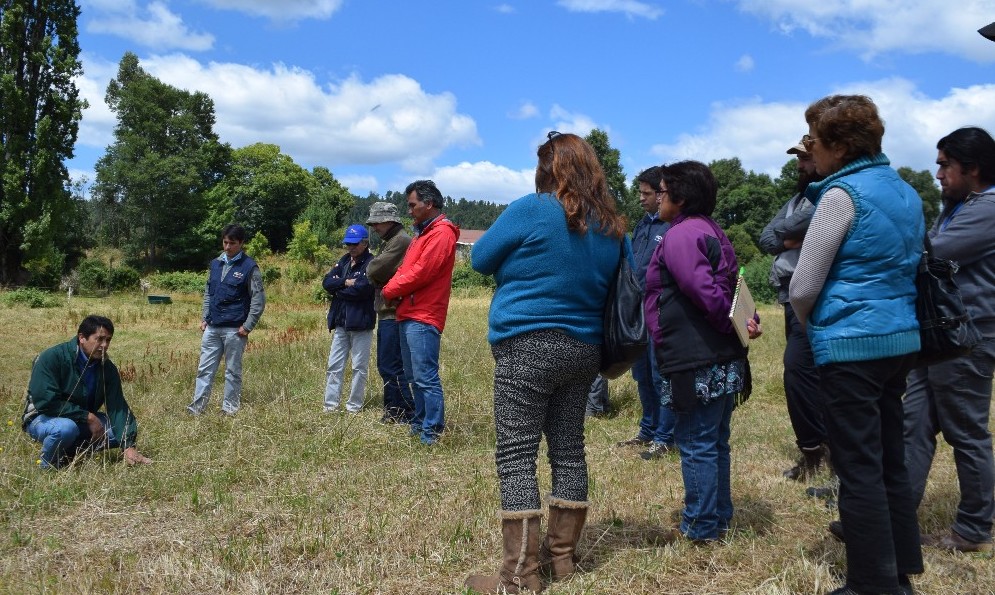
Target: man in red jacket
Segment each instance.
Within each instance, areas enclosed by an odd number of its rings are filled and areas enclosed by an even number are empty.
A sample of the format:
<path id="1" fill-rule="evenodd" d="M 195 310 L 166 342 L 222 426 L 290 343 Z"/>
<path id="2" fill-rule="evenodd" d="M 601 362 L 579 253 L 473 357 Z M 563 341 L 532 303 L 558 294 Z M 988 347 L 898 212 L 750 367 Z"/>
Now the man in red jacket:
<path id="1" fill-rule="evenodd" d="M 415 235 L 397 272 L 382 290 L 383 299 L 397 303 L 396 316 L 400 334 L 402 358 L 406 379 L 411 384 L 415 403 L 411 434 L 420 436 L 421 442 L 427 445 L 434 445 L 444 428 L 444 399 L 439 370 L 439 356 L 441 336 L 447 315 L 459 228 L 440 211 L 444 201 L 440 192 L 432 180 L 418 180 L 408 185 L 405 191 L 409 213 L 414 220 Z"/>

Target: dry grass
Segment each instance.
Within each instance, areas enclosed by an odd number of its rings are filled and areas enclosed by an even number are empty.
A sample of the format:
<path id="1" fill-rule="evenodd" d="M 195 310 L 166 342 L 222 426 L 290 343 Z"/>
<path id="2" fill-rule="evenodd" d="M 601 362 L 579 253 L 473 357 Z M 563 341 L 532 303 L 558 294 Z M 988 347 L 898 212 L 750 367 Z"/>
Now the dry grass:
<path id="1" fill-rule="evenodd" d="M 466 574 L 496 568 L 500 547 L 496 512 L 499 502 L 494 464 L 491 389 L 492 360 L 485 338 L 488 297 L 469 294 L 454 298 L 441 348 L 449 428 L 440 446 L 426 450 L 401 427 L 381 425 L 379 389 L 371 382 L 366 409 L 356 416 L 321 414 L 323 374 L 329 341 L 323 308 L 285 294 L 272 301 L 245 357 L 244 408 L 234 420 L 220 415 L 217 389 L 209 413 L 199 418 L 186 417 L 199 348 L 199 296 L 175 296 L 172 306 L 149 306 L 135 297 L 74 301 L 71 306 L 47 310 L 3 309 L 0 314 L 5 339 L 0 344 L 0 450 L 0 591 L 7 593 L 458 593 Z M 656 546 L 652 540 L 660 528 L 670 526 L 683 497 L 678 458 L 673 455 L 654 463 L 640 460 L 636 451 L 613 447 L 634 432 L 640 409 L 633 381 L 627 377 L 610 383 L 615 417 L 590 421 L 586 430 L 593 506 L 579 551 L 585 572 L 551 587 L 549 593 L 825 593 L 836 586 L 844 566 L 844 550 L 824 529 L 833 514 L 779 474 L 795 457 L 780 379 L 782 336 L 780 312 L 764 309 L 766 333 L 751 352 L 757 388 L 753 398 L 733 416 L 734 531 L 716 547 Z M 140 447 L 157 462 L 149 468 L 125 468 L 117 451 L 83 461 L 60 473 L 41 473 L 34 464 L 39 449 L 18 428 L 30 361 L 39 350 L 72 336 L 80 318 L 91 311 L 109 315 L 118 327 L 110 353 L 127 377 L 125 391 L 142 424 Z M 995 589 L 995 565 L 989 557 L 925 551 L 927 572 L 915 582 L 922 593 L 992 593 Z M 939 531 L 950 524 L 958 496 L 949 448 L 940 449 L 920 515 L 924 531 Z M 548 469 L 541 471 L 540 485 L 549 486 Z"/>

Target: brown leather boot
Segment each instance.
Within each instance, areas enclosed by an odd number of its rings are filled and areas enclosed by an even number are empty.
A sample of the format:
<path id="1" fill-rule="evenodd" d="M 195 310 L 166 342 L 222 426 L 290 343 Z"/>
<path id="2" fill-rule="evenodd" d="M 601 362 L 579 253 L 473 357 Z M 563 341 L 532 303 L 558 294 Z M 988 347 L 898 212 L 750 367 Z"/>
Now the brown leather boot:
<path id="1" fill-rule="evenodd" d="M 525 511 L 501 511 L 504 556 L 503 563 L 497 575 L 472 575 L 465 580 L 465 586 L 477 593 L 518 593 L 527 591 L 542 592 L 544 586 L 538 574 L 538 559 L 541 510 L 527 510 Z"/>
<path id="2" fill-rule="evenodd" d="M 549 512 L 547 532 L 541 546 L 539 556 L 541 571 L 555 581 L 565 579 L 575 572 L 577 559 L 575 552 L 586 519 L 588 508 L 588 502 L 569 501 L 550 497 L 549 502 Z"/>

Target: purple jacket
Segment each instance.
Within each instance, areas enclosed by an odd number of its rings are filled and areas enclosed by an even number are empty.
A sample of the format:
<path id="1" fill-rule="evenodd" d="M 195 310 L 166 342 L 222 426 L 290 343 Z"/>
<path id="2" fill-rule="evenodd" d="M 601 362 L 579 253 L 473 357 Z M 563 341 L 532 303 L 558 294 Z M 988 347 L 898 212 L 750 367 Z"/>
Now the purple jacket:
<path id="1" fill-rule="evenodd" d="M 647 324 L 656 349 L 661 373 L 685 369 L 745 356 L 728 318 L 738 271 L 738 265 L 733 246 L 718 225 L 708 217 L 678 215 L 654 252 L 647 269 L 646 292 L 644 304 Z"/>

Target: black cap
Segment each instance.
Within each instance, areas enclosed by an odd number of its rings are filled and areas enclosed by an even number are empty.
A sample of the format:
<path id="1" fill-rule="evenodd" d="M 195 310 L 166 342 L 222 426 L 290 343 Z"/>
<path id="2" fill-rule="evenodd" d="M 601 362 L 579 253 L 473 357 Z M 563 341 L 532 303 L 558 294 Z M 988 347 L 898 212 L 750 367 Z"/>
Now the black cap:
<path id="1" fill-rule="evenodd" d="M 978 30 L 981 35 L 990 40 L 995 41 L 995 22 L 994 22 Z"/>

